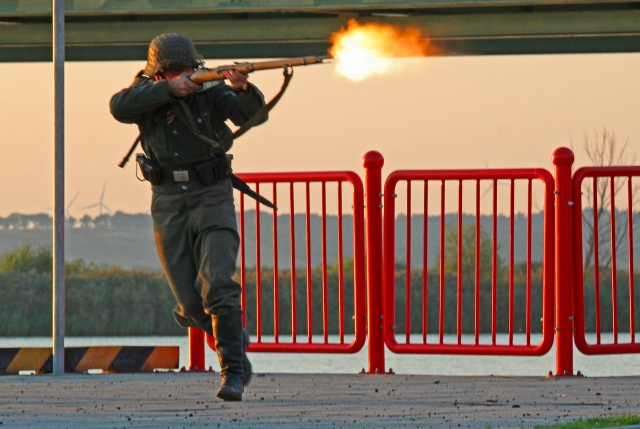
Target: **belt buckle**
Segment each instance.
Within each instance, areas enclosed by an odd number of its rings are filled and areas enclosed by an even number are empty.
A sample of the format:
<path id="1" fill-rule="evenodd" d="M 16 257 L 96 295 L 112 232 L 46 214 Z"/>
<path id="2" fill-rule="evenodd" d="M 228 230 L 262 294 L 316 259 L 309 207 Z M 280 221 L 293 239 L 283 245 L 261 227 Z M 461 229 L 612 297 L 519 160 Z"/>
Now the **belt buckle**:
<path id="1" fill-rule="evenodd" d="M 175 182 L 186 182 L 190 181 L 189 174 L 188 170 L 173 170 L 173 178 Z"/>

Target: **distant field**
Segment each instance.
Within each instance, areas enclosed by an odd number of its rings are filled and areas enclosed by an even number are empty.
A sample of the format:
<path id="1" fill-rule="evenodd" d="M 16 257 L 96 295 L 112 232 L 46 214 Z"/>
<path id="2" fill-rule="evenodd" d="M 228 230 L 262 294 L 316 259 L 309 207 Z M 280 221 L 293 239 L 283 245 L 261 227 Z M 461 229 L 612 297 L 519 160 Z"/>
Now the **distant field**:
<path id="1" fill-rule="evenodd" d="M 153 238 L 152 228 L 143 228 L 121 229 L 117 228 L 99 229 L 78 228 L 80 229 L 66 229 L 65 234 L 65 252 L 67 260 L 82 259 L 87 262 L 93 262 L 102 266 L 119 266 L 126 269 L 141 268 L 152 270 L 160 269 Z M 0 230 L 0 254 L 26 243 L 34 245 L 50 246 L 52 242 L 52 230 L 48 229 L 38 230 Z"/>

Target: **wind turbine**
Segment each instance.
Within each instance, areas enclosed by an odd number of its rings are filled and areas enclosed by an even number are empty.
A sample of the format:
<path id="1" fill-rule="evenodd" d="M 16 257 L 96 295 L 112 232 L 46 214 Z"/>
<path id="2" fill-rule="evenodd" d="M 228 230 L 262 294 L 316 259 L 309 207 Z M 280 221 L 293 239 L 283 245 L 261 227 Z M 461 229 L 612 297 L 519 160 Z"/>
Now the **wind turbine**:
<path id="1" fill-rule="evenodd" d="M 107 183 L 106 179 L 101 193 L 99 202 L 82 208 L 83 210 L 92 208 L 97 207 L 99 208 L 99 216 L 102 216 L 103 212 L 103 208 L 107 213 L 111 214 L 111 209 L 110 211 L 109 207 L 104 204 L 104 198 L 106 190 Z"/>

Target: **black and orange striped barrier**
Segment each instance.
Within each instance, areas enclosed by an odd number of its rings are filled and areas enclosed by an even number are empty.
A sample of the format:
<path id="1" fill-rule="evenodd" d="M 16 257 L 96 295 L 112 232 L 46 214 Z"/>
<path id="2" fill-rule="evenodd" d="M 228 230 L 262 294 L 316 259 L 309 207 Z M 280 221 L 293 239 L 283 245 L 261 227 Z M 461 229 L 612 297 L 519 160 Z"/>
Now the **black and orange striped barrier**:
<path id="1" fill-rule="evenodd" d="M 92 370 L 101 370 L 105 372 L 152 372 L 158 369 L 170 370 L 179 368 L 179 346 L 92 346 L 90 347 L 73 347 L 65 348 L 65 372 L 74 373 L 82 373 Z M 51 348 L 0 348 L 0 375 L 17 374 L 23 371 L 33 371 L 37 373 L 52 373 L 53 352 Z"/>

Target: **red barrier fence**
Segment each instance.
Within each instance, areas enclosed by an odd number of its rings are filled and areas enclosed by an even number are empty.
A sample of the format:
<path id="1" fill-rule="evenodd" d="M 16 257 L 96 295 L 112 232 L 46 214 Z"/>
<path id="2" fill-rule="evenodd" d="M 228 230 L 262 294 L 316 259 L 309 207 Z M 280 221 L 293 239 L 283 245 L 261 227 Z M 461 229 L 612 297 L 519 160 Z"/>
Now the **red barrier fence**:
<path id="1" fill-rule="evenodd" d="M 364 155 L 365 185 L 354 172 L 255 173 L 238 175 L 278 206 L 278 211 L 270 210 L 239 193 L 239 229 L 241 236 L 240 278 L 246 327 L 251 335 L 250 351 L 273 352 L 353 353 L 368 345 L 368 373 L 384 373 L 384 349 L 397 353 L 429 353 L 537 356 L 546 354 L 556 341 L 556 375 L 573 375 L 573 341 L 584 354 L 640 352 L 635 333 L 636 302 L 633 258 L 640 250 L 633 238 L 640 236 L 639 167 L 585 167 L 572 175 L 573 152 L 561 147 L 553 155 L 555 178 L 545 169 L 428 170 L 396 171 L 389 174 L 383 188 L 381 171 L 385 159 L 376 151 Z M 190 369 L 204 368 L 203 334 L 190 330 Z M 626 239 L 627 284 L 620 288 L 620 238 Z M 585 314 L 594 315 L 596 344 L 587 344 Z M 602 214 L 608 216 L 609 251 L 602 253 Z M 583 227 L 589 215 L 594 226 L 591 242 L 583 240 Z M 585 212 L 578 195 L 591 185 Z M 610 276 L 602 276 L 602 257 L 608 260 Z M 605 297 L 603 281 L 611 281 L 610 293 Z M 507 235 L 508 249 L 501 249 L 498 243 Z M 625 328 L 629 333 L 629 342 L 620 341 Z M 611 307 L 611 315 L 604 316 L 604 305 Z M 591 262 L 583 266 L 583 256 L 588 254 Z M 593 307 L 585 308 L 586 302 L 596 302 Z"/>
<path id="2" fill-rule="evenodd" d="M 238 176 L 247 182 L 255 184 L 255 190 L 271 200 L 280 210 L 263 211 L 264 206 L 239 193 L 239 230 L 241 237 L 240 264 L 240 281 L 243 288 L 242 305 L 246 314 L 255 316 L 250 324 L 246 319 L 246 326 L 252 337 L 250 351 L 276 352 L 353 353 L 361 349 L 366 339 L 365 321 L 364 230 L 364 192 L 360 177 L 352 172 L 242 174 Z M 328 237 L 329 209 L 336 221 L 336 236 Z M 255 248 L 248 249 L 247 236 L 254 236 Z M 320 217 L 312 213 L 312 207 L 320 207 Z M 253 277 L 251 282 L 246 278 L 251 269 Z M 345 228 L 353 231 L 350 237 L 345 234 Z M 247 263 L 250 255 L 254 255 L 252 263 Z M 249 296 L 254 307 L 248 307 Z M 329 253 L 336 255 L 330 262 Z M 329 337 L 332 331 L 338 335 Z M 265 255 L 271 258 L 265 262 Z"/>
<path id="3" fill-rule="evenodd" d="M 582 167 L 573 174 L 572 185 L 574 203 L 573 220 L 573 240 L 575 296 L 576 322 L 575 344 L 583 354 L 640 353 L 640 344 L 636 336 L 636 323 L 640 297 L 636 295 L 634 256 L 640 252 L 640 245 L 637 239 L 640 233 L 640 166 L 627 167 Z M 588 314 L 595 324 L 588 326 L 588 332 L 594 333 L 594 343 L 589 343 L 586 336 L 587 328 L 585 318 Z"/>
<path id="4" fill-rule="evenodd" d="M 440 353 L 506 355 L 543 355 L 549 351 L 553 343 L 553 252 L 549 251 L 549 243 L 553 243 L 553 177 L 545 170 L 533 169 L 507 170 L 447 170 L 395 171 L 388 176 L 385 186 L 384 260 L 385 344 L 394 353 Z M 500 180 L 508 180 L 506 199 L 508 214 L 504 219 L 509 242 L 508 261 L 505 267 L 501 266 L 498 254 L 498 184 Z M 533 268 L 533 180 L 540 181 L 544 206 L 540 236 L 542 244 L 538 267 Z M 400 194 L 405 195 L 406 233 L 404 268 L 396 265 L 396 201 Z M 526 215 L 518 231 L 515 225 L 515 191 L 519 181 L 524 183 Z M 491 184 L 492 190 L 489 215 L 481 214 L 481 181 Z M 519 264 L 524 271 L 516 283 L 515 245 L 520 237 L 525 249 L 525 261 Z M 420 236 L 422 252 L 417 269 L 412 266 L 412 239 Z M 463 212 L 464 189 L 467 183 L 474 213 L 466 216 Z M 438 255 L 429 255 L 429 238 L 433 234 L 439 243 Z M 447 210 L 448 184 L 452 185 L 454 208 Z M 419 188 L 419 212 L 414 214 L 413 200 L 415 188 Z M 514 337 L 517 331 L 525 333 L 521 344 L 517 344 Z M 498 331 L 507 333 L 503 344 L 498 339 Z M 402 324 L 397 322 L 396 307 L 402 314 Z M 504 278 L 507 287 L 499 287 L 499 276 Z M 488 334 L 484 344 L 480 337 L 483 333 Z M 534 333 L 540 338 L 537 345 L 533 339 Z M 419 321 L 419 326 L 412 326 L 412 319 Z M 449 342 L 444 338 L 447 333 L 452 334 Z M 489 225 L 483 229 L 483 216 Z M 429 195 L 433 188 L 437 191 L 435 196 Z M 487 250 L 487 259 L 482 250 Z M 419 317 L 412 317 L 416 311 Z"/>

